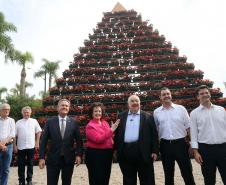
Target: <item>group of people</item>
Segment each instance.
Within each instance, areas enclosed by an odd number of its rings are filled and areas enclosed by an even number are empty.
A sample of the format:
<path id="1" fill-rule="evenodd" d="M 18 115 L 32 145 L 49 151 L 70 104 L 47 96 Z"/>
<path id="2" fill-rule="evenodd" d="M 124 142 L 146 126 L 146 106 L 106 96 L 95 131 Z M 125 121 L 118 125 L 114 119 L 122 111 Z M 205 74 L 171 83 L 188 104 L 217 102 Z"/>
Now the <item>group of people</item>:
<path id="1" fill-rule="evenodd" d="M 23 116 L 23 119 L 18 120 L 15 125 L 15 120 L 9 117 L 10 109 L 10 104 L 5 103 L 0 106 L 0 185 L 7 185 L 8 181 L 8 175 L 13 153 L 13 150 L 17 155 L 18 173 L 19 181 L 19 185 L 25 185 L 25 181 L 26 179 L 28 185 L 32 185 L 33 166 L 33 162 L 35 150 L 39 149 L 39 143 L 41 132 L 42 131 L 37 120 L 30 117 L 32 112 L 31 107 L 27 106 L 23 107 L 21 112 Z M 25 167 L 27 164 L 27 175 L 25 179 Z"/>
<path id="2" fill-rule="evenodd" d="M 128 99 L 128 110 L 119 114 L 116 122 L 108 123 L 105 119 L 105 109 L 102 103 L 93 103 L 90 108 L 89 113 L 90 119 L 86 127 L 86 140 L 85 161 L 88 171 L 89 185 L 108 185 L 110 177 L 113 156 L 116 156 L 123 176 L 123 185 L 136 185 L 138 176 L 141 185 L 155 185 L 154 167 L 153 162 L 157 159 L 159 152 L 162 162 L 165 178 L 165 185 L 174 185 L 174 175 L 175 161 L 177 162 L 186 185 L 195 185 L 192 169 L 192 165 L 190 159 L 190 155 L 194 155 L 195 160 L 201 165 L 201 169 L 204 179 L 205 185 L 214 185 L 216 182 L 216 168 L 219 170 L 223 183 L 226 184 L 226 112 L 224 108 L 211 103 L 210 89 L 206 86 L 200 86 L 197 90 L 197 96 L 200 106 L 195 109 L 191 112 L 190 117 L 186 109 L 181 105 L 173 103 L 170 89 L 166 88 L 162 88 L 159 95 L 162 106 L 154 110 L 153 115 L 141 110 L 141 103 L 138 95 L 131 95 Z M 60 172 L 63 185 L 70 185 L 75 163 L 77 167 L 82 162 L 82 143 L 79 130 L 79 123 L 68 116 L 70 108 L 70 101 L 66 99 L 61 99 L 57 105 L 58 115 L 47 120 L 43 132 L 39 145 L 39 141 L 41 130 L 36 120 L 30 118 L 31 112 L 30 106 L 22 108 L 23 119 L 18 121 L 16 125 L 13 119 L 8 117 L 10 108 L 9 104 L 1 104 L 0 110 L 0 185 L 6 185 L 13 151 L 17 152 L 18 171 L 19 181 L 21 185 L 25 184 L 25 164 L 28 164 L 26 181 L 32 185 L 33 163 L 34 151 L 39 147 L 39 166 L 42 170 L 46 164 L 47 174 L 47 185 L 57 185 Z"/>

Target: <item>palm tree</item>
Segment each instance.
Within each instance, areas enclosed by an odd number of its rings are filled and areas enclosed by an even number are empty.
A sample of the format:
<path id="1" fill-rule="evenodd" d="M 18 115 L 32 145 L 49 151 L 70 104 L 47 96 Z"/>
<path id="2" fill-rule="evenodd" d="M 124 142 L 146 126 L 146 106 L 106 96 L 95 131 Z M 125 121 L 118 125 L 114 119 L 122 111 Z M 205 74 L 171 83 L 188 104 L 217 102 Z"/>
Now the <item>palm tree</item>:
<path id="1" fill-rule="evenodd" d="M 15 87 L 11 89 L 10 88 L 10 93 L 11 91 L 14 96 L 19 96 L 20 90 L 20 86 L 17 82 L 15 86 Z"/>
<path id="2" fill-rule="evenodd" d="M 57 71 L 59 68 L 60 67 L 59 64 L 61 61 L 57 60 L 58 61 L 50 61 L 44 58 L 45 59 L 41 59 L 46 63 L 43 65 L 44 70 L 45 68 L 46 74 L 50 75 L 49 76 L 49 89 L 50 89 L 52 85 L 52 81 L 54 77 L 56 80 L 57 76 Z"/>
<path id="3" fill-rule="evenodd" d="M 12 62 L 16 62 L 17 63 L 21 66 L 22 66 L 21 75 L 20 83 L 20 87 L 19 89 L 20 95 L 25 96 L 25 91 L 26 87 L 25 89 L 26 75 L 26 64 L 29 63 L 33 63 L 34 60 L 32 55 L 31 53 L 27 51 L 24 53 L 23 53 L 19 51 L 15 51 L 14 53 Z"/>
<path id="4" fill-rule="evenodd" d="M 12 43 L 12 39 L 5 33 L 8 32 L 15 32 L 17 31 L 15 26 L 11 23 L 5 21 L 4 13 L 0 12 L 0 52 L 3 52 L 5 55 L 6 60 L 8 58 L 12 59 L 14 51 L 14 47 Z"/>
<path id="5" fill-rule="evenodd" d="M 57 73 L 56 75 L 58 68 L 59 70 L 59 64 L 61 61 L 57 60 L 59 61 L 50 61 L 44 58 L 42 59 L 44 63 L 41 67 L 39 71 L 35 72 L 34 77 L 36 78 L 40 78 L 40 77 L 44 78 L 44 94 L 46 94 L 47 90 L 46 92 L 47 80 L 47 73 L 49 76 L 49 89 L 51 88 L 52 84 L 52 79 L 55 78 L 56 80 L 57 76 Z"/>
<path id="6" fill-rule="evenodd" d="M 33 84 L 29 82 L 26 81 L 25 84 L 25 95 L 26 93 L 27 88 L 32 87 L 33 87 Z"/>
<path id="7" fill-rule="evenodd" d="M 41 66 L 41 69 L 38 71 L 34 73 L 34 78 L 40 78 L 45 77 L 43 78 L 44 80 L 44 91 L 42 92 L 46 93 L 46 81 L 47 75 L 46 70 L 43 70 Z"/>
<path id="8" fill-rule="evenodd" d="M 7 88 L 3 87 L 0 87 L 0 101 L 2 98 L 2 94 L 6 92 L 7 92 Z"/>
<path id="9" fill-rule="evenodd" d="M 43 78 L 44 76 L 44 89 L 43 93 L 45 94 L 46 93 L 46 89 L 47 75 L 47 71 L 46 64 L 48 60 L 44 59 L 43 60 L 42 58 L 43 62 L 46 62 L 41 66 L 40 70 L 34 73 L 34 78 Z"/>
<path id="10" fill-rule="evenodd" d="M 59 63 L 62 61 L 49 61 L 46 59 L 45 59 L 46 61 L 45 66 L 46 64 L 46 69 L 47 73 L 49 76 L 49 89 L 51 88 L 52 84 L 52 79 L 55 78 L 56 80 L 57 76 L 57 71 L 59 68 Z"/>
<path id="11" fill-rule="evenodd" d="M 13 94 L 13 95 L 18 96 L 20 95 L 20 84 L 16 83 L 14 88 L 10 89 L 10 92 L 14 93 Z M 33 84 L 29 82 L 26 81 L 25 84 L 25 95 L 26 93 L 26 89 L 29 87 L 33 87 Z"/>

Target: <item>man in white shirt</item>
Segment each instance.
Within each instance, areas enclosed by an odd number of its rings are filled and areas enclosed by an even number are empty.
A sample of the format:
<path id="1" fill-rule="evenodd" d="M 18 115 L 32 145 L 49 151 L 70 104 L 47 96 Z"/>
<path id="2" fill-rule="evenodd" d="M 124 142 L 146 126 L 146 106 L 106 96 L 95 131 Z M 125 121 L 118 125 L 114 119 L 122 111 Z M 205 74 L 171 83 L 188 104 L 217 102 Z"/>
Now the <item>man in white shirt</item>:
<path id="1" fill-rule="evenodd" d="M 27 176 L 26 180 L 28 185 L 32 185 L 33 165 L 34 155 L 35 149 L 39 149 L 39 142 L 41 131 L 42 131 L 36 119 L 30 118 L 32 112 L 31 107 L 27 106 L 22 108 L 22 111 L 23 119 L 17 121 L 16 124 L 16 141 L 14 145 L 14 150 L 18 155 L 17 154 L 18 171 L 19 181 L 19 185 L 25 185 L 25 166 L 27 163 Z"/>
<path id="2" fill-rule="evenodd" d="M 216 182 L 216 170 L 218 167 L 223 183 L 226 184 L 226 113 L 224 108 L 220 106 L 215 105 L 211 103 L 211 97 L 210 92 L 207 86 L 200 86 L 197 91 L 197 98 L 200 102 L 200 106 L 191 112 L 191 145 L 193 149 L 195 160 L 201 165 L 202 173 L 204 177 L 204 181 L 206 185 L 214 185 Z"/>
<path id="3" fill-rule="evenodd" d="M 188 134 L 189 136 L 190 120 L 187 111 L 183 106 L 172 103 L 172 98 L 170 90 L 165 87 L 161 89 L 160 95 L 160 99 L 162 106 L 154 110 L 154 117 L 158 132 L 159 132 L 160 144 L 160 150 L 163 167 L 165 175 L 165 185 L 174 185 L 174 174 L 175 162 L 176 160 L 181 171 L 182 176 L 186 185 L 193 185 L 195 184 L 192 172 L 191 162 L 189 158 L 188 149 L 188 145 L 185 140 Z"/>
<path id="4" fill-rule="evenodd" d="M 0 106 L 0 185 L 7 185 L 8 181 L 8 178 L 9 170 L 12 158 L 13 148 L 13 140 L 15 136 L 15 122 L 13 118 L 8 117 L 10 112 L 10 105 L 6 103 L 5 103 L 1 105 Z"/>

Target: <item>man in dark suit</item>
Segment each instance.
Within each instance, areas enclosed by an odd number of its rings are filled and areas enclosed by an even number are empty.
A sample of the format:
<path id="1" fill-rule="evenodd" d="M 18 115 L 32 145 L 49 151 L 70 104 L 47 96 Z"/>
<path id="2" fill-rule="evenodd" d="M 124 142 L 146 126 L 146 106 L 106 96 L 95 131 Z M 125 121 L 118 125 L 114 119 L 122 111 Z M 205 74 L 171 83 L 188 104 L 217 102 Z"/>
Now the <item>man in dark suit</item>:
<path id="1" fill-rule="evenodd" d="M 47 157 L 46 161 L 47 167 L 47 185 L 57 185 L 60 171 L 61 171 L 62 185 L 70 185 L 74 167 L 74 163 L 78 166 L 81 162 L 81 144 L 79 128 L 78 123 L 71 118 L 67 117 L 70 107 L 70 102 L 66 99 L 62 99 L 58 102 L 58 106 L 57 108 L 59 115 L 50 119 L 46 122 L 43 135 L 41 140 L 39 158 L 40 156 L 39 165 L 40 169 L 43 169 L 45 165 L 45 155 L 47 152 Z M 48 143 L 48 149 L 46 148 Z"/>
<path id="2" fill-rule="evenodd" d="M 131 95 L 128 99 L 128 104 L 129 110 L 124 112 L 119 115 L 120 123 L 116 131 L 115 138 L 115 146 L 117 153 L 118 162 L 123 175 L 123 185 L 137 185 L 137 172 L 140 180 L 140 185 L 154 185 L 155 183 L 153 161 L 157 160 L 158 148 L 158 137 L 155 123 L 153 117 L 149 114 L 141 110 L 140 109 L 140 101 L 139 97 L 135 95 Z"/>

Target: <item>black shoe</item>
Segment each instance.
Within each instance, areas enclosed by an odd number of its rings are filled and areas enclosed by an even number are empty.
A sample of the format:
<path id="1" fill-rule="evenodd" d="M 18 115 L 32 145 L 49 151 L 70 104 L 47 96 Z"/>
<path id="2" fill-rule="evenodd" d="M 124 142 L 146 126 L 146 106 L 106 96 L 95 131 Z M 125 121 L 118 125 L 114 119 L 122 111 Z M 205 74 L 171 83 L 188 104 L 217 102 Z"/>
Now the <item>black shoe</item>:
<path id="1" fill-rule="evenodd" d="M 25 185 L 25 182 L 19 182 L 19 185 Z"/>
<path id="2" fill-rule="evenodd" d="M 28 185 L 33 185 L 32 181 L 28 181 L 27 184 Z"/>

